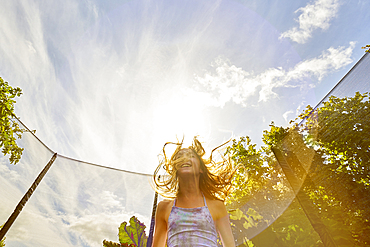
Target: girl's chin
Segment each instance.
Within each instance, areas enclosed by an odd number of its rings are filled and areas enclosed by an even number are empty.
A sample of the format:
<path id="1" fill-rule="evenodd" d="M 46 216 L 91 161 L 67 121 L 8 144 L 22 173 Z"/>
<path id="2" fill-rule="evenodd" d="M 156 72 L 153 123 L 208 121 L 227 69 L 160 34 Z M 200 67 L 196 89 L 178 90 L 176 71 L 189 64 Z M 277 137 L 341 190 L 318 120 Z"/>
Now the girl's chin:
<path id="1" fill-rule="evenodd" d="M 177 175 L 178 173 L 178 176 L 184 175 L 185 176 L 189 176 L 189 175 L 193 176 L 198 175 L 201 173 L 197 173 L 190 169 L 185 169 L 181 170 L 178 170 Z"/>

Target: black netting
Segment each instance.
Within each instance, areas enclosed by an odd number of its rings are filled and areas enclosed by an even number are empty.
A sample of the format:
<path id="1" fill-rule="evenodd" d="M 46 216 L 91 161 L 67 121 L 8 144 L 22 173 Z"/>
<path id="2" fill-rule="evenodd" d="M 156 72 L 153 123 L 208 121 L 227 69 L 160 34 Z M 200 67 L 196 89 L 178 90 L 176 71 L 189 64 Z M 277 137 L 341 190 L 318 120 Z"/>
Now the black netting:
<path id="1" fill-rule="evenodd" d="M 256 236 L 249 234 L 255 246 L 367 246 L 370 242 L 370 216 L 368 208 L 370 201 L 369 185 L 370 175 L 369 163 L 370 159 L 370 126 L 370 103 L 369 99 L 370 79 L 370 57 L 367 53 L 347 74 L 338 84 L 306 117 L 297 127 L 288 131 L 281 140 L 273 146 L 272 150 L 283 172 L 295 195 L 295 199 L 277 220 L 266 229 L 262 223 L 260 227 L 263 232 Z"/>
<path id="2" fill-rule="evenodd" d="M 118 227 L 124 221 L 128 222 L 131 216 L 135 216 L 149 228 L 154 196 L 154 192 L 149 182 L 150 175 L 135 173 L 104 167 L 75 160 L 58 155 L 51 167 L 6 235 L 6 243 L 10 246 L 52 246 L 56 243 L 60 246 L 100 246 L 104 239 L 111 241 L 117 241 Z M 1 222 L 5 222 L 23 196 L 31 185 L 39 173 L 52 157 L 53 152 L 49 150 L 30 133 L 26 132 L 20 142 L 20 146 L 25 148 L 21 162 L 15 166 L 9 164 L 6 157 L 1 157 L 1 169 L 2 185 L 0 191 L 3 204 L 0 216 Z"/>

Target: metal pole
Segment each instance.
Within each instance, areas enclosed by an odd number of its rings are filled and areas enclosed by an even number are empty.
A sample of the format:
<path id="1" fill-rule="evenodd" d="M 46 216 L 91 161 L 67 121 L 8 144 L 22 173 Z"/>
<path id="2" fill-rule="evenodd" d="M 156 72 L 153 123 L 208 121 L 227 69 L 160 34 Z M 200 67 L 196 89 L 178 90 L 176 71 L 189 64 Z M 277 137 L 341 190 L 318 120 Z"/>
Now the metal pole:
<path id="1" fill-rule="evenodd" d="M 152 215 L 150 229 L 148 238 L 146 247 L 151 247 L 152 245 L 153 237 L 155 222 L 155 215 L 157 207 L 157 202 L 158 194 L 156 191 L 155 194 L 153 205 Z"/>
<path id="2" fill-rule="evenodd" d="M 20 201 L 11 215 L 6 222 L 3 227 L 0 231 L 0 240 L 2 240 L 5 236 L 7 232 L 10 228 L 14 222 L 33 193 L 47 172 L 48 171 L 55 160 L 57 156 L 57 153 L 54 153 L 54 154 L 42 171 L 40 173 L 27 192 Z"/>
<path id="3" fill-rule="evenodd" d="M 275 148 L 271 148 L 289 183 L 291 186 L 301 207 L 312 226 L 319 236 L 325 247 L 336 247 L 338 246 L 334 240 L 331 234 L 328 230 L 326 226 L 322 221 L 320 217 L 317 213 L 315 208 L 312 205 L 312 203 L 307 195 L 301 187 L 302 185 L 297 177 L 294 172 L 286 158 L 281 149 Z M 301 165 L 297 159 L 296 161 L 296 165 Z M 292 156 L 296 154 L 292 153 L 289 155 Z M 309 180 L 309 177 L 305 178 Z"/>

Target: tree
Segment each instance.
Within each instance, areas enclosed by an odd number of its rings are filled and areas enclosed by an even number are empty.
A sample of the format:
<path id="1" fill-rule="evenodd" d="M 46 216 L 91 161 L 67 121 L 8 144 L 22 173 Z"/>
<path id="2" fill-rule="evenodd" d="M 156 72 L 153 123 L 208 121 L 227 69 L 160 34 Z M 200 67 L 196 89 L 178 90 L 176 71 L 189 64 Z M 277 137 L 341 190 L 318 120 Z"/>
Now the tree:
<path id="1" fill-rule="evenodd" d="M 239 242 L 244 242 L 244 246 L 273 246 L 274 242 L 278 246 L 290 246 L 289 244 L 284 245 L 284 242 L 291 243 L 295 239 L 292 233 L 295 229 L 304 229 L 293 222 L 283 226 L 289 230 L 276 228 L 272 231 L 270 227 L 268 233 L 264 230 L 264 235 L 269 235 L 261 238 L 255 243 L 256 239 L 251 241 L 244 237 L 249 236 L 261 231 L 271 224 L 281 212 L 278 208 L 286 208 L 288 199 L 287 196 L 291 197 L 291 190 L 282 170 L 277 164 L 274 154 L 268 146 L 257 149 L 256 144 L 252 144 L 250 138 L 247 136 L 233 141 L 232 145 L 227 148 L 226 153 L 230 155 L 232 160 L 243 167 L 245 171 L 238 171 L 234 177 L 233 184 L 236 188 L 227 199 L 227 207 L 229 211 L 232 227 L 235 239 Z M 273 138 L 268 140 L 281 140 L 285 135 L 285 131 L 271 124 L 271 129 L 269 133 Z M 301 241 L 305 243 L 313 240 L 303 235 L 298 231 L 296 235 L 307 241 Z M 243 206 L 247 203 L 247 207 Z"/>
<path id="2" fill-rule="evenodd" d="M 288 128 L 277 127 L 272 123 L 269 131 L 265 131 L 263 141 L 267 145 L 257 149 L 255 144 L 252 144 L 249 137 L 241 137 L 238 141 L 234 140 L 232 145 L 228 148 L 226 152 L 231 155 L 232 159 L 236 162 L 243 165 L 247 172 L 248 176 L 248 181 L 244 183 L 243 173 L 237 173 L 235 179 L 236 190 L 228 200 L 228 206 L 233 229 L 238 242 L 245 241 L 245 236 L 266 229 L 251 240 L 246 241 L 242 246 L 310 246 L 314 244 L 319 238 L 317 235 L 314 237 L 306 232 L 314 232 L 302 210 L 298 206 L 298 202 L 292 204 L 276 222 L 274 222 L 276 214 L 283 212 L 275 212 L 275 208 L 286 208 L 292 197 L 290 185 L 286 179 L 283 170 L 278 165 L 274 154 L 271 150 L 271 146 L 275 146 L 288 135 Z M 248 208 L 242 207 L 248 201 Z"/>
<path id="3" fill-rule="evenodd" d="M 18 122 L 15 119 L 14 111 L 15 97 L 21 97 L 22 91 L 19 87 L 13 88 L 5 81 L 0 77 L 0 91 L 1 89 L 0 98 L 0 124 L 1 128 L 0 137 L 0 146 L 4 155 L 10 155 L 9 160 L 11 164 L 17 164 L 22 156 L 23 149 L 17 145 L 16 139 L 22 137 L 23 130 L 19 126 Z"/>
<path id="4" fill-rule="evenodd" d="M 237 173 L 235 186 L 239 186 L 232 196 L 232 200 L 248 202 L 255 210 L 254 214 L 262 212 L 257 205 L 250 204 L 250 199 L 260 195 L 257 191 L 263 191 L 264 197 L 258 202 L 268 204 L 270 198 L 283 201 L 287 184 L 272 182 L 273 186 L 266 187 L 267 181 L 280 181 L 276 178 L 282 174 L 274 159 L 286 162 L 279 167 L 285 166 L 284 176 L 293 178 L 289 182 L 292 187 L 297 189 L 296 193 L 297 199 L 287 209 L 282 216 L 256 237 L 251 240 L 255 246 L 275 246 L 302 246 L 369 246 L 370 224 L 370 212 L 368 208 L 370 201 L 370 166 L 370 139 L 368 135 L 370 131 L 370 108 L 369 93 L 357 93 L 352 97 L 339 98 L 332 96 L 315 110 L 308 106 L 296 120 L 292 121 L 294 125 L 290 128 L 277 127 L 272 123 L 269 130 L 264 131 L 263 141 L 266 145 L 258 150 L 251 142 L 249 137 L 244 137 L 239 140 L 234 140 L 233 144 L 227 151 L 231 154 L 234 161 L 245 164 L 249 177 L 247 183 L 238 183 L 239 178 Z M 250 227 L 246 219 L 250 219 L 247 212 L 238 212 L 232 216 L 243 221 L 238 228 Z M 266 219 L 261 219 L 252 227 L 261 227 Z M 273 149 L 280 151 L 280 157 L 270 154 Z M 274 239 L 271 244 L 267 243 L 269 239 Z"/>
<path id="5" fill-rule="evenodd" d="M 303 125 L 296 125 L 306 136 L 307 144 L 314 148 L 316 153 L 316 160 L 312 164 L 310 173 L 316 186 L 307 186 L 305 189 L 317 207 L 321 215 L 335 231 L 340 232 L 339 228 L 348 228 L 357 246 L 365 246 L 370 244 L 368 237 L 370 233 L 370 214 L 368 207 L 370 200 L 370 139 L 368 135 L 370 131 L 370 101 L 368 92 L 362 94 L 358 92 L 352 97 L 339 98 L 332 96 L 318 108 L 314 110 L 308 109 L 299 118 L 305 120 Z"/>

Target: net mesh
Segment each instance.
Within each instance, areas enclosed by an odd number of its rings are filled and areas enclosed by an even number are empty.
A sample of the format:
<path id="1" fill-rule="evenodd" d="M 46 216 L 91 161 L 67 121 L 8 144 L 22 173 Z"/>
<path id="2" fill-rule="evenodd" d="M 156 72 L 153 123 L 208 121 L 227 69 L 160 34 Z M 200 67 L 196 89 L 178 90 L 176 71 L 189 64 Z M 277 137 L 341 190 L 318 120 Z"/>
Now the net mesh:
<path id="1" fill-rule="evenodd" d="M 229 201 L 228 206 L 233 232 L 237 245 L 246 246 L 365 246 L 369 244 L 370 228 L 370 214 L 367 206 L 370 202 L 369 183 L 370 140 L 369 135 L 370 131 L 369 98 L 361 97 L 370 90 L 370 55 L 366 54 L 361 59 L 323 100 L 294 128 L 281 134 L 281 138 L 257 157 L 251 156 L 244 162 L 249 170 L 249 187 L 244 187 L 250 192 L 245 195 L 236 194 L 234 200 Z M 118 242 L 118 227 L 124 221 L 129 222 L 130 216 L 136 216 L 138 220 L 146 225 L 146 234 L 148 234 L 151 220 L 154 192 L 150 184 L 150 175 L 110 168 L 76 160 L 58 155 L 50 169 L 6 235 L 6 245 L 11 246 L 63 246 L 102 246 L 103 239 Z M 55 153 L 48 148 L 29 131 L 25 131 L 19 145 L 25 148 L 21 161 L 16 166 L 10 165 L 7 157 L 0 157 L 1 199 L 0 222 L 5 222 L 29 187 L 43 168 Z M 256 167 L 260 168 L 259 173 L 252 173 Z"/>
<path id="2" fill-rule="evenodd" d="M 282 204 L 288 207 L 284 210 L 276 204 L 272 204 L 277 212 L 282 214 L 278 218 L 271 214 L 268 228 L 257 226 L 262 224 L 258 222 L 249 231 L 246 235 L 252 239 L 252 243 L 256 246 L 367 246 L 370 242 L 370 230 L 368 205 L 370 201 L 369 184 L 370 174 L 369 168 L 370 154 L 369 130 L 370 110 L 369 92 L 370 86 L 370 56 L 366 53 L 360 60 L 325 98 L 310 112 L 305 115 L 303 120 L 293 129 L 288 130 L 279 141 L 273 145 L 272 151 L 280 169 L 281 177 L 285 177 L 286 188 L 290 195 L 285 192 L 281 193 L 284 199 L 292 202 Z M 271 204 L 265 197 L 255 205 Z M 244 212 L 254 207 L 245 206 Z M 261 220 L 268 218 L 264 216 Z M 272 190 L 277 190 L 271 186 Z"/>

